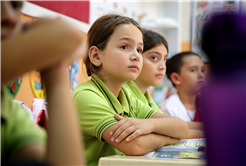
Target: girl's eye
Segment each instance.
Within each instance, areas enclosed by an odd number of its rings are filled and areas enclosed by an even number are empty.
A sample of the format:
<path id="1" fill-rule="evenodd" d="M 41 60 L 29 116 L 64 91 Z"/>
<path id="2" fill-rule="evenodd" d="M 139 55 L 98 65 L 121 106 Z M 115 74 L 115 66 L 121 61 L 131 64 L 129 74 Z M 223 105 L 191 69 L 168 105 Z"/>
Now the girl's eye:
<path id="1" fill-rule="evenodd" d="M 156 56 L 152 56 L 151 59 L 151 60 L 156 61 L 157 61 L 157 57 Z"/>
<path id="2" fill-rule="evenodd" d="M 191 69 L 191 72 L 194 72 L 195 70 L 196 69 Z"/>
<path id="3" fill-rule="evenodd" d="M 128 45 L 124 45 L 119 48 L 125 49 L 129 48 L 126 46 Z"/>
<path id="4" fill-rule="evenodd" d="M 22 2 L 18 1 L 11 1 L 11 4 L 14 9 L 20 9 L 22 6 Z"/>
<path id="5" fill-rule="evenodd" d="M 140 54 L 142 54 L 143 50 L 141 49 L 137 49 L 137 52 Z"/>
<path id="6" fill-rule="evenodd" d="M 205 69 L 202 69 L 201 72 L 204 73 L 205 73 Z"/>

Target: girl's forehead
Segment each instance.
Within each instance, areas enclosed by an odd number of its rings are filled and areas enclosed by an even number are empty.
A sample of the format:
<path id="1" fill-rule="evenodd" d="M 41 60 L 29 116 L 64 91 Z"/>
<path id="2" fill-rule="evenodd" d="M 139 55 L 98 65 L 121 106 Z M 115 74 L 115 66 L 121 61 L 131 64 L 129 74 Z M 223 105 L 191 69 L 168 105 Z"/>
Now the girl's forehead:
<path id="1" fill-rule="evenodd" d="M 119 25 L 115 28 L 113 33 L 112 33 L 111 37 L 118 39 L 124 38 L 127 39 L 127 38 L 143 43 L 143 35 L 141 31 L 135 25 L 131 24 L 122 24 L 120 25 Z"/>

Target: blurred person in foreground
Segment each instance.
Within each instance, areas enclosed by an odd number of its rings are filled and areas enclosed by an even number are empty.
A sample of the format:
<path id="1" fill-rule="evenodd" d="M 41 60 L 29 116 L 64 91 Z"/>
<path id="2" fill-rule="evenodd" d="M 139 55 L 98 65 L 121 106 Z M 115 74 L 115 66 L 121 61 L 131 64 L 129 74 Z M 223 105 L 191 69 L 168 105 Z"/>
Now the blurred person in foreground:
<path id="1" fill-rule="evenodd" d="M 1 1 L 1 165 L 51 165 L 81 165 L 85 164 L 83 155 L 79 125 L 75 109 L 70 92 L 67 75 L 67 68 L 70 63 L 84 54 L 85 46 L 85 39 L 80 31 L 60 19 L 55 19 L 41 18 L 27 24 L 22 24 L 20 18 L 23 1 Z M 45 84 L 47 96 L 49 120 L 47 136 L 47 146 L 46 143 L 46 134 L 42 129 L 38 129 L 31 119 L 28 113 L 24 111 L 19 104 L 14 103 L 4 87 L 10 81 L 18 76 L 36 68 L 40 69 Z"/>
<path id="2" fill-rule="evenodd" d="M 235 14 L 217 13 L 210 18 L 203 28 L 201 47 L 209 58 L 211 65 L 211 74 L 209 83 L 202 91 L 203 102 L 204 114 L 204 122 L 205 134 L 207 142 L 207 165 L 246 165 L 246 84 L 246 16 L 241 14 Z"/>

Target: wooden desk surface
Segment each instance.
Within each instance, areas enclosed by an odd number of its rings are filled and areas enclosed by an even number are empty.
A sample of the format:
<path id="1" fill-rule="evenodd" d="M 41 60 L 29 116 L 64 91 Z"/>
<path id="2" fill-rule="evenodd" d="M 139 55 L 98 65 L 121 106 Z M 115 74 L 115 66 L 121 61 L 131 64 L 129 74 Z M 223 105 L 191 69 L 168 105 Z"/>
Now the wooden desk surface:
<path id="1" fill-rule="evenodd" d="M 190 166 L 206 166 L 206 161 L 203 159 L 182 159 L 164 158 L 153 158 L 146 156 L 119 156 L 115 155 L 113 156 L 109 156 L 100 158 L 98 166 L 107 166 L 111 165 L 118 166 L 125 166 L 123 165 L 132 166 L 136 166 L 134 165 L 141 166 L 164 166 L 162 165 L 169 166 L 183 166 L 181 165 Z"/>

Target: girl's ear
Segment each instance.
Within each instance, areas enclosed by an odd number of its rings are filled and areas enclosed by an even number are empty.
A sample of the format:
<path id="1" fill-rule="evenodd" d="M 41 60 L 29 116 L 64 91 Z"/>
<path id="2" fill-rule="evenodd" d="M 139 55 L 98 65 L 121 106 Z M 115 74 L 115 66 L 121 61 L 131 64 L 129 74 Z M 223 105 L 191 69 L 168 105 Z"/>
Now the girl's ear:
<path id="1" fill-rule="evenodd" d="M 181 84 L 181 81 L 178 73 L 172 73 L 170 77 L 172 81 L 175 85 L 177 85 Z"/>
<path id="2" fill-rule="evenodd" d="M 96 66 L 98 67 L 101 66 L 102 63 L 99 55 L 99 50 L 96 46 L 92 46 L 91 48 L 90 46 L 89 53 L 89 58 L 92 63 Z"/>

